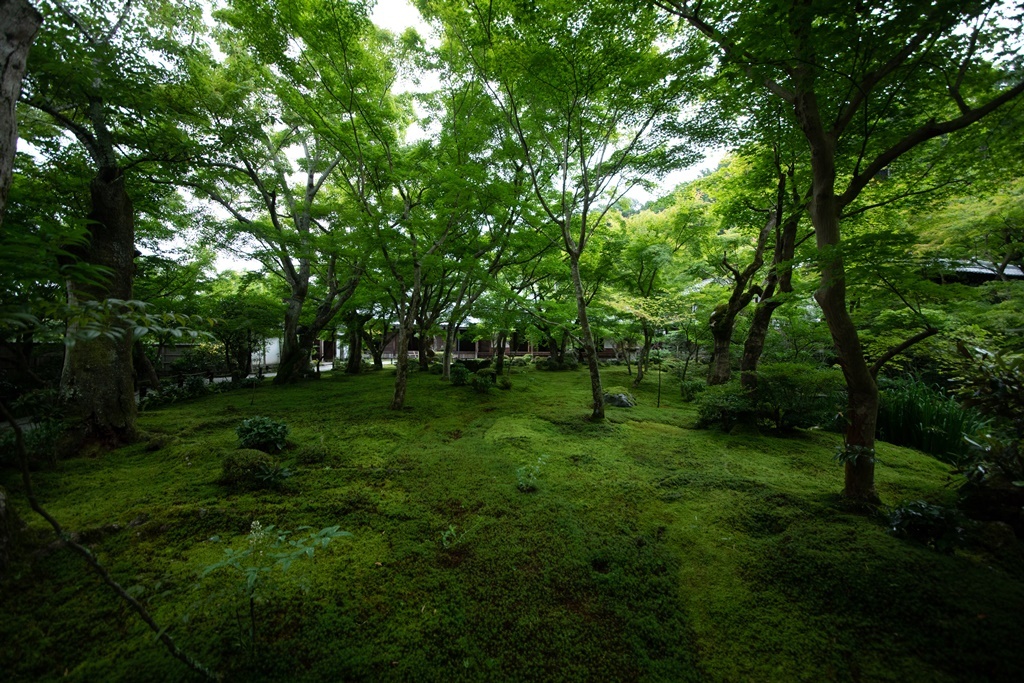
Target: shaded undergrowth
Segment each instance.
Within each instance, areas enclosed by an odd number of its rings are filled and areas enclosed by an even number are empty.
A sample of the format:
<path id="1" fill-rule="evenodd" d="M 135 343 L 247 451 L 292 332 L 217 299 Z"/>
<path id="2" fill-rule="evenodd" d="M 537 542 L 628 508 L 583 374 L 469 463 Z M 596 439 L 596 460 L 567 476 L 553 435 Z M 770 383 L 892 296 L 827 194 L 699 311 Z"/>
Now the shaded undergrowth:
<path id="1" fill-rule="evenodd" d="M 783 438 L 692 430 L 696 414 L 667 395 L 657 409 L 653 384 L 636 389 L 638 408 L 610 410 L 602 425 L 586 421 L 589 386 L 582 373 L 514 373 L 514 389 L 485 395 L 443 384 L 436 375 L 412 375 L 408 410 L 389 413 L 390 372 L 212 396 L 146 413 L 139 422 L 148 440 L 96 459 L 69 460 L 36 476 L 44 501 L 174 633 L 175 639 L 232 680 L 508 680 L 1018 680 L 1024 667 L 1017 621 L 1024 603 L 1020 545 L 943 555 L 887 535 L 879 521 L 846 513 L 836 503 L 842 474 L 831 458 L 838 436 L 810 431 Z M 1 590 L 0 667 L 13 680 L 185 680 L 188 676 L 65 550 L 50 544 L 42 526 L 32 522 L 36 545 Z M 271 573 L 254 611 L 260 634 L 254 657 L 246 639 L 243 592 L 230 574 L 198 577 L 230 547 L 241 547 L 253 521 L 288 529 L 337 525 L 352 533 L 288 572 Z M 234 427 L 255 414 L 287 422 L 292 442 L 281 457 L 296 475 L 275 490 L 236 491 L 218 484 L 223 456 L 238 447 Z M 878 484 L 883 500 L 951 503 L 947 466 L 916 452 L 881 444 Z M 532 493 L 517 489 L 517 470 L 539 463 Z M 609 384 L 628 382 L 619 370 L 609 369 Z M 314 443 L 316 459 L 295 456 Z M 2 482 L 16 492 L 18 483 L 4 471 Z"/>

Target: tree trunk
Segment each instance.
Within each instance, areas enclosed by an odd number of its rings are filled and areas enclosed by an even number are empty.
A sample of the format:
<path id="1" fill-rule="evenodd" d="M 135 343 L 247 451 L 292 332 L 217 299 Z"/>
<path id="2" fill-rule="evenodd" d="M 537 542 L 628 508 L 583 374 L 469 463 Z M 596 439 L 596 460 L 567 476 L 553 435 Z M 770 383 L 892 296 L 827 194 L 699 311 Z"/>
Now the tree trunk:
<path id="1" fill-rule="evenodd" d="M 593 402 L 591 420 L 603 420 L 605 416 L 603 397 L 603 391 L 599 369 L 597 352 L 586 309 L 586 302 L 579 270 L 579 255 L 570 252 L 571 273 L 577 302 L 577 309 L 585 355 L 590 374 Z"/>
<path id="2" fill-rule="evenodd" d="M 12 171 L 18 137 L 16 107 L 19 97 L 29 49 L 42 20 L 41 15 L 25 0 L 0 0 L 0 64 L 4 65 L 0 79 L 0 225 L 2 225 L 3 214 L 12 177 Z"/>
<path id="3" fill-rule="evenodd" d="M 66 348 L 60 391 L 67 404 L 69 415 L 79 422 L 75 430 L 84 442 L 97 442 L 110 447 L 132 442 L 136 436 L 136 405 L 134 397 L 132 352 L 133 338 L 131 327 L 121 323 L 119 337 L 113 339 L 103 336 L 90 340 L 77 340 Z M 132 202 L 128 196 L 120 169 L 103 169 L 91 182 L 92 211 L 89 216 L 89 240 L 83 247 L 67 250 L 85 263 L 108 268 L 109 276 L 101 282 L 84 284 L 68 281 L 68 301 L 73 305 L 81 301 L 131 300 L 134 269 L 134 222 Z M 78 330 L 69 327 L 68 335 L 73 339 Z"/>
<path id="4" fill-rule="evenodd" d="M 815 294 L 831 334 L 848 390 L 847 428 L 845 434 L 845 476 L 844 497 L 857 503 L 873 505 L 880 503 L 874 484 L 874 448 L 879 400 L 877 386 L 862 351 L 857 330 L 847 308 L 845 269 L 840 243 L 839 204 L 834 191 L 835 179 L 834 148 L 829 138 L 824 134 L 813 93 L 807 93 L 797 100 L 797 116 L 808 140 L 811 152 L 812 194 L 809 210 L 819 256 L 820 285 Z"/>
<path id="5" fill-rule="evenodd" d="M 306 290 L 300 286 L 293 285 L 292 292 L 286 301 L 286 305 L 280 364 L 273 382 L 276 386 L 298 382 L 310 371 L 310 347 L 300 339 L 305 330 L 300 324 L 300 318 L 306 296 Z"/>
<path id="6" fill-rule="evenodd" d="M 639 386 L 644 377 L 654 336 L 653 332 L 647 324 L 643 324 L 642 327 L 644 342 L 637 363 L 637 374 L 633 382 L 633 386 Z"/>
<path id="7" fill-rule="evenodd" d="M 362 344 L 363 326 L 365 323 L 365 319 L 357 313 L 353 313 L 349 318 L 347 322 L 348 338 L 348 357 L 346 363 L 346 374 L 354 375 L 360 373 L 362 361 Z"/>
<path id="8" fill-rule="evenodd" d="M 432 347 L 432 337 L 428 336 L 426 329 L 420 329 L 418 334 L 419 346 L 418 366 L 421 371 L 426 372 L 429 370 L 430 358 L 433 354 Z"/>
<path id="9" fill-rule="evenodd" d="M 156 370 L 146 354 L 144 347 L 141 342 L 137 340 L 134 345 L 135 360 L 137 372 L 137 376 L 141 376 L 140 385 L 144 382 L 148 384 L 150 389 L 157 390 L 160 386 L 160 380 Z"/>
<path id="10" fill-rule="evenodd" d="M 741 384 L 745 389 L 752 390 L 757 387 L 757 368 L 764 346 L 773 313 L 783 302 L 770 298 L 763 298 L 755 308 L 745 342 L 740 364 L 741 374 Z"/>
<path id="11" fill-rule="evenodd" d="M 507 333 L 503 332 L 498 335 L 496 354 L 495 357 L 495 366 L 494 366 L 496 377 L 502 375 L 504 371 L 505 353 L 505 345 L 507 338 Z"/>
<path id="12" fill-rule="evenodd" d="M 0 485 L 0 581 L 5 577 L 10 566 L 11 558 L 18 544 L 21 531 L 25 526 L 10 503 L 10 498 L 4 487 Z"/>
<path id="13" fill-rule="evenodd" d="M 444 381 L 450 381 L 450 373 L 452 361 L 457 333 L 457 327 L 449 323 L 445 336 L 445 345 L 443 355 L 443 366 L 442 377 Z"/>
<path id="14" fill-rule="evenodd" d="M 395 410 L 400 410 L 404 407 L 409 369 L 409 362 L 408 355 L 411 332 L 405 325 L 401 325 L 398 333 L 396 357 L 396 375 L 393 399 L 388 409 Z"/>
<path id="15" fill-rule="evenodd" d="M 707 382 L 709 386 L 727 383 L 731 377 L 731 343 L 735 317 L 727 313 L 725 304 L 716 308 L 710 319 L 709 323 L 713 339 L 713 353 Z"/>

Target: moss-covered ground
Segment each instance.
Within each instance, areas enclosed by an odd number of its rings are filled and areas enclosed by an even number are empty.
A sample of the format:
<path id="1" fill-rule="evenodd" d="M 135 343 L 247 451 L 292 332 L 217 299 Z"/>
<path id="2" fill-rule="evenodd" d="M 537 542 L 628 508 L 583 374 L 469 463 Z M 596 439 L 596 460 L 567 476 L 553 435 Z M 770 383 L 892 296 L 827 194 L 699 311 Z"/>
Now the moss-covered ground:
<path id="1" fill-rule="evenodd" d="M 412 375 L 406 411 L 388 412 L 392 372 L 350 377 L 330 374 L 304 385 L 220 394 L 143 414 L 139 423 L 150 439 L 98 458 L 69 460 L 34 475 L 40 498 L 149 608 L 180 644 L 229 680 L 516 681 L 667 681 L 710 680 L 905 681 L 1024 680 L 1024 564 L 1018 543 L 997 552 L 964 548 L 949 556 L 888 535 L 880 518 L 847 512 L 838 502 L 842 473 L 832 458 L 838 435 L 812 431 L 786 437 L 693 430 L 695 415 L 666 384 L 661 408 L 656 407 L 656 375 L 636 393 L 641 405 L 632 409 L 611 408 L 605 424 L 587 422 L 589 384 L 585 374 L 527 371 L 513 374 L 514 389 L 481 395 L 426 374 Z M 33 545 L 0 591 L 0 680 L 177 681 L 192 677 L 70 551 L 51 544 L 52 533 L 26 511 Z M 200 576 L 229 547 L 243 549 L 253 520 L 286 529 L 339 525 L 352 535 L 261 579 L 255 605 L 256 641 L 252 648 L 243 576 L 224 570 Z M 238 492 L 217 483 L 224 454 L 238 447 L 234 426 L 253 414 L 287 421 L 294 446 L 280 457 L 295 473 L 282 490 Z M 951 503 L 948 467 L 915 451 L 880 446 L 879 493 L 887 504 L 914 499 Z M 535 492 L 517 490 L 517 470 L 542 458 Z M 295 463 L 302 445 L 327 451 L 323 463 Z M 606 385 L 627 385 L 625 371 L 609 368 Z M 20 486 L 13 472 L 1 472 L 0 479 L 17 497 Z"/>

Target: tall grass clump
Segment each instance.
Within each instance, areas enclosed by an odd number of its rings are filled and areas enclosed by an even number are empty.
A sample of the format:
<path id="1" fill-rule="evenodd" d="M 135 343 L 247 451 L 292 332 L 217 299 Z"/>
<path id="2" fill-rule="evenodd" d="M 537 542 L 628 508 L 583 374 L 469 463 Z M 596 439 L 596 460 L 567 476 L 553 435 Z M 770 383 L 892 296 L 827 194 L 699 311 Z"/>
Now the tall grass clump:
<path id="1" fill-rule="evenodd" d="M 989 423 L 977 410 L 962 405 L 956 400 L 917 378 L 890 381 L 882 390 L 878 419 L 878 434 L 880 438 L 893 444 L 915 448 L 932 455 L 944 462 L 955 465 L 961 464 L 970 456 L 970 446 L 964 437 L 974 437 L 987 427 Z"/>

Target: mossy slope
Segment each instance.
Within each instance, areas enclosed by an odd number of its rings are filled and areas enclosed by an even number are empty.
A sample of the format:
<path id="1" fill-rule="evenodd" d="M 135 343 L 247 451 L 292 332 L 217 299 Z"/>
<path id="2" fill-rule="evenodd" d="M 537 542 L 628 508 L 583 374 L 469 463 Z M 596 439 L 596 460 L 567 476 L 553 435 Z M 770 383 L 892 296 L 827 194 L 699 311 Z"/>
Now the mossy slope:
<path id="1" fill-rule="evenodd" d="M 612 409 L 603 425 L 585 421 L 589 389 L 584 374 L 528 372 L 513 375 L 514 389 L 482 396 L 425 374 L 412 376 L 408 411 L 387 412 L 390 372 L 356 377 L 329 376 L 306 385 L 220 395 L 146 414 L 141 421 L 151 440 L 98 458 L 68 461 L 36 478 L 41 496 L 55 515 L 80 532 L 116 576 L 140 595 L 181 644 L 233 680 L 506 680 L 895 680 L 1020 680 L 1024 665 L 1018 622 L 1024 603 L 1019 546 L 998 557 L 964 551 L 950 557 L 889 537 L 876 520 L 843 512 L 836 500 L 842 473 L 830 458 L 838 437 L 813 431 L 786 438 L 694 431 L 692 411 L 666 392 L 658 409 L 653 381 L 637 390 L 638 408 Z M 68 552 L 43 549 L 2 591 L 0 668 L 13 680 L 185 680 L 186 673 Z M 336 525 L 354 534 L 285 573 L 275 572 L 257 604 L 258 646 L 255 658 L 250 655 L 239 577 L 223 572 L 197 578 L 230 545 L 241 548 L 252 520 L 290 529 Z M 328 457 L 323 464 L 290 466 L 297 472 L 283 491 L 233 492 L 217 484 L 223 454 L 237 445 L 233 429 L 242 418 L 260 414 L 287 421 L 295 444 L 322 443 Z M 884 500 L 951 501 L 945 466 L 913 451 L 881 445 L 878 484 Z M 536 493 L 516 490 L 516 469 L 545 456 Z M 459 537 L 445 549 L 440 535 L 452 525 Z M 608 383 L 627 384 L 625 374 L 611 369 Z M 48 542 L 44 527 L 32 520 L 40 546 Z M 3 484 L 18 488 L 12 473 L 4 472 Z"/>

